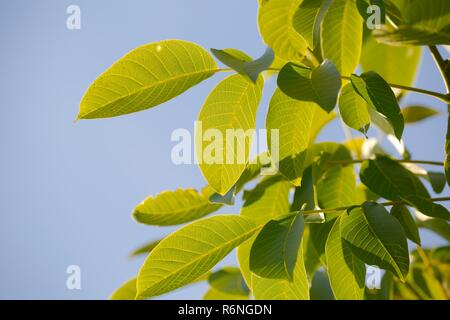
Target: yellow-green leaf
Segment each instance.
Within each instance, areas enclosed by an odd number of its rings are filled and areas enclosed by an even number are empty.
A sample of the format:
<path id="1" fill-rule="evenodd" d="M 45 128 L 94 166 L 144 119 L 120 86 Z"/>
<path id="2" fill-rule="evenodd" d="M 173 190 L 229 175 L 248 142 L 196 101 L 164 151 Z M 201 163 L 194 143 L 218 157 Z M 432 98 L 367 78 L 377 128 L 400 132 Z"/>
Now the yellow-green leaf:
<path id="1" fill-rule="evenodd" d="M 333 118 L 334 114 L 328 114 L 315 103 L 300 101 L 291 98 L 284 94 L 281 90 L 277 89 L 271 99 L 266 121 L 266 127 L 268 131 L 268 145 L 270 150 L 271 148 L 271 129 L 279 129 L 279 169 L 282 174 L 298 186 L 303 172 L 305 159 L 307 154 L 307 150 L 312 140 L 314 140 L 323 125 Z M 272 156 L 276 153 L 271 150 Z"/>
<path id="2" fill-rule="evenodd" d="M 137 298 L 141 299 L 159 295 L 174 290 L 192 282 L 205 274 L 236 247 L 256 233 L 261 227 L 254 224 L 251 220 L 244 217 L 232 215 L 220 215 L 197 221 L 179 229 L 164 239 L 159 244 L 150 254 L 145 261 L 139 272 L 137 280 Z"/>
<path id="3" fill-rule="evenodd" d="M 348 244 L 341 238 L 341 218 L 339 217 L 334 223 L 326 241 L 325 252 L 327 264 L 327 270 L 331 285 L 334 295 L 337 300 L 362 300 L 364 296 L 365 280 L 365 272 L 366 274 L 365 264 L 356 257 L 352 252 Z"/>
<path id="4" fill-rule="evenodd" d="M 361 66 L 363 71 L 365 72 L 373 70 L 380 74 L 388 83 L 399 84 L 409 86 L 413 84 L 418 69 L 422 51 L 420 47 L 403 47 L 391 46 L 377 42 L 372 35 L 368 35 L 364 40 L 361 58 Z"/>
<path id="5" fill-rule="evenodd" d="M 138 222 L 151 225 L 157 225 L 161 226 L 176 225 L 184 223 L 198 219 L 218 210 L 221 206 L 220 204 L 214 204 L 209 201 L 209 197 L 213 192 L 208 186 L 201 193 L 193 189 L 178 189 L 175 191 L 165 191 L 159 194 L 155 197 L 150 196 L 134 209 L 133 216 Z"/>
<path id="6" fill-rule="evenodd" d="M 361 51 L 363 31 L 363 22 L 356 6 L 356 0 L 334 0 L 329 7 L 322 23 L 321 34 L 322 56 L 332 61 L 336 66 L 342 75 L 348 76 L 355 70 L 359 62 Z"/>
<path id="7" fill-rule="evenodd" d="M 239 75 L 232 75 L 220 82 L 209 95 L 199 114 L 198 119 L 202 129 L 196 128 L 196 150 L 200 168 L 209 185 L 219 194 L 224 195 L 233 187 L 245 169 L 248 161 L 256 123 L 256 112 L 261 98 L 264 82 L 261 75 L 256 84 Z M 200 138 L 204 140 L 199 146 Z"/>
<path id="8" fill-rule="evenodd" d="M 364 134 L 366 134 L 369 128 L 370 124 L 370 115 L 368 109 L 367 102 L 360 96 L 354 91 L 353 86 L 349 83 L 343 87 L 339 97 L 339 107 L 340 113 L 345 124 L 354 129 L 360 131 Z"/>
<path id="9" fill-rule="evenodd" d="M 111 300 L 135 300 L 137 290 L 136 287 L 136 278 L 132 278 L 123 284 L 116 290 L 115 290 L 109 298 Z"/>
<path id="10" fill-rule="evenodd" d="M 144 110 L 161 104 L 179 95 L 200 82 L 210 77 L 216 72 L 217 66 L 214 60 L 206 50 L 194 43 L 178 40 L 164 40 L 139 47 L 133 50 L 120 59 L 94 81 L 85 94 L 81 102 L 78 119 L 109 118 Z"/>
<path id="11" fill-rule="evenodd" d="M 260 3 L 258 18 L 259 31 L 265 43 L 272 48 L 277 56 L 289 61 L 301 61 L 306 53 L 307 47 L 307 43 L 295 30 L 293 26 L 293 17 L 298 7 L 302 0 L 271 0 Z"/>
<path id="12" fill-rule="evenodd" d="M 293 25 L 295 30 L 307 41 L 309 48 L 314 49 L 318 41 L 319 35 L 319 29 L 321 20 L 327 7 L 328 0 L 325 3 L 325 0 L 303 0 L 297 10 L 293 18 Z"/>

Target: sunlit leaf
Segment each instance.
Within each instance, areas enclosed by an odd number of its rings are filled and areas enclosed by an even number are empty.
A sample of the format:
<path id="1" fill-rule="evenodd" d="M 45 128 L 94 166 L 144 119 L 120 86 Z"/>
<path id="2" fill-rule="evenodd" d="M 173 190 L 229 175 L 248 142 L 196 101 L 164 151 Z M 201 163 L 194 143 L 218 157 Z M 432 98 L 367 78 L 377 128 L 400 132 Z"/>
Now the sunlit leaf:
<path id="1" fill-rule="evenodd" d="M 113 293 L 109 298 L 111 300 L 135 300 L 136 295 L 137 291 L 136 286 L 136 278 L 132 278 L 126 282 L 120 287 L 116 290 Z"/>
<path id="2" fill-rule="evenodd" d="M 363 98 L 356 93 L 351 84 L 346 84 L 343 88 L 340 94 L 339 99 L 339 107 L 340 113 L 345 124 L 354 129 L 360 131 L 366 135 L 370 125 L 370 115 L 368 110 L 367 103 Z"/>
<path id="3" fill-rule="evenodd" d="M 216 71 L 217 67 L 215 61 L 208 52 L 196 44 L 179 40 L 166 40 L 137 47 L 119 60 L 95 80 L 89 88 L 81 101 L 78 119 L 108 118 L 144 110 L 161 104 L 179 95 L 200 82 L 212 76 Z"/>
<path id="4" fill-rule="evenodd" d="M 175 191 L 165 191 L 159 194 L 155 197 L 151 196 L 145 200 L 134 209 L 133 216 L 138 222 L 151 225 L 157 225 L 161 226 L 176 225 L 184 223 L 198 219 L 218 210 L 222 205 L 214 204 L 209 201 L 209 197 L 213 192 L 210 188 L 206 187 L 201 193 L 193 189 L 179 189 Z"/>
<path id="5" fill-rule="evenodd" d="M 139 272 L 137 282 L 137 297 L 141 299 L 159 295 L 181 287 L 192 282 L 209 271 L 212 267 L 229 254 L 231 250 L 255 234 L 261 228 L 248 219 L 240 216 L 230 215 L 220 215 L 197 221 L 179 229 L 164 239 L 159 244 L 150 254 L 145 261 Z"/>
<path id="6" fill-rule="evenodd" d="M 293 26 L 296 31 L 307 41 L 308 45 L 312 49 L 314 49 L 319 39 L 319 29 L 321 20 L 325 13 L 328 6 L 328 0 L 303 0 L 297 10 L 293 18 Z"/>
<path id="7" fill-rule="evenodd" d="M 364 40 L 361 58 L 361 67 L 364 72 L 374 70 L 389 83 L 398 84 L 409 86 L 413 84 L 418 69 L 421 56 L 421 47 L 397 47 L 391 46 L 377 42 L 373 36 L 369 35 Z"/>
<path id="8" fill-rule="evenodd" d="M 321 34 L 321 44 L 323 57 L 332 61 L 342 75 L 348 76 L 355 71 L 360 59 L 363 31 L 363 22 L 356 6 L 356 0 L 334 0 L 328 9 L 322 23 Z"/>
<path id="9" fill-rule="evenodd" d="M 272 147 L 271 145 L 272 135 L 271 130 L 275 129 L 279 129 L 279 170 L 284 176 L 298 185 L 304 169 L 304 165 L 308 147 L 324 124 L 334 117 L 334 115 L 329 115 L 314 103 L 298 101 L 287 96 L 277 88 L 271 100 L 266 120 L 266 127 L 268 131 L 268 141 L 269 151 Z M 276 153 L 275 149 L 272 153 L 272 155 Z"/>
<path id="10" fill-rule="evenodd" d="M 219 194 L 224 195 L 233 187 L 245 169 L 248 161 L 256 123 L 256 112 L 261 98 L 264 81 L 261 76 L 255 85 L 240 75 L 232 75 L 220 82 L 209 95 L 201 110 L 197 120 L 201 122 L 201 128 L 196 127 L 196 153 L 200 168 L 209 185 Z M 205 141 L 199 145 L 201 136 Z"/>
<path id="11" fill-rule="evenodd" d="M 274 50 L 276 55 L 288 61 L 300 61 L 306 53 L 307 47 L 307 43 L 295 30 L 293 26 L 293 17 L 298 7 L 302 0 L 271 0 L 269 1 L 263 1 L 260 5 L 258 15 L 258 24 L 260 33 L 265 43 Z"/>
<path id="12" fill-rule="evenodd" d="M 384 42 L 393 45 L 427 45 L 450 44 L 450 7 L 447 0 L 436 0 L 430 1 L 412 0 L 403 8 L 401 20 L 398 26 L 394 27 L 387 25 L 380 29 L 373 31 L 378 41 Z"/>
<path id="13" fill-rule="evenodd" d="M 333 292 L 337 300 L 359 300 L 363 299 L 364 293 L 366 268 L 364 263 L 357 258 L 352 252 L 351 247 L 341 238 L 341 219 L 339 216 L 336 220 L 327 238 L 325 250 L 327 265 L 327 270 Z"/>

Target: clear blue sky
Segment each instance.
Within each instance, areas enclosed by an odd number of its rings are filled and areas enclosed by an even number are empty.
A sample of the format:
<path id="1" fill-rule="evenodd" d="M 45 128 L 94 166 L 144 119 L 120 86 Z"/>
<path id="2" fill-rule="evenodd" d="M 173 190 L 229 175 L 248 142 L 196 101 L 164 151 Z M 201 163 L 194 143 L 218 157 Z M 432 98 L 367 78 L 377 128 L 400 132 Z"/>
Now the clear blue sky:
<path id="1" fill-rule="evenodd" d="M 119 1 L 95 0 L 80 1 L 49 0 L 33 1 L 16 0 L 0 2 L 1 66 L 0 89 L 2 101 L 0 121 L 0 298 L 35 298 L 90 299 L 105 298 L 124 281 L 136 274 L 143 259 L 128 260 L 128 253 L 137 246 L 174 230 L 137 225 L 130 217 L 134 206 L 149 195 L 179 187 L 203 187 L 204 181 L 196 166 L 175 166 L 170 160 L 170 151 L 174 144 L 169 138 L 175 128 L 191 129 L 204 100 L 219 78 L 210 79 L 180 97 L 154 109 L 114 119 L 74 122 L 80 99 L 91 82 L 114 61 L 138 45 L 165 39 L 187 39 L 209 48 L 236 47 L 256 57 L 265 51 L 256 27 L 257 0 L 232 0 L 224 1 L 197 0 L 185 1 L 149 0 Z M 442 160 L 446 120 L 443 115 L 406 129 L 405 138 L 415 158 Z M 426 52 L 423 61 L 418 86 L 439 91 L 445 90 L 430 57 Z M 82 289 L 70 291 L 66 288 L 66 267 L 73 264 L 80 265 L 82 274 Z M 66 9 L 71 3 L 81 6 L 81 30 L 70 31 L 66 27 Z M 205 283 L 165 296 L 169 298 L 200 298 L 206 289 Z M 445 112 L 443 103 L 423 96 L 411 95 L 406 102 L 425 103 Z M 336 122 L 322 134 L 321 139 L 339 141 L 344 135 Z M 258 123 L 262 128 L 269 96 L 275 82 L 271 79 L 259 110 Z M 437 238 L 426 236 L 426 246 L 443 242 Z M 226 259 L 225 264 L 236 263 L 233 255 Z M 231 207 L 227 212 L 238 212 Z"/>

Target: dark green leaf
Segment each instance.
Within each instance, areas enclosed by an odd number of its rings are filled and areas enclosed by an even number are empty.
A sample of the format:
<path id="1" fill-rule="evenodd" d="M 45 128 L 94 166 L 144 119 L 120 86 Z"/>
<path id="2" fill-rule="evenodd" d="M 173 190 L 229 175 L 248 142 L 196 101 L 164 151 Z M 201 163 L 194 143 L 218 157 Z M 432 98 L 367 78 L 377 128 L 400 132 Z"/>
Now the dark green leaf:
<path id="1" fill-rule="evenodd" d="M 349 245 L 354 255 L 367 264 L 376 266 L 391 271 L 398 276 L 401 280 L 405 279 L 409 269 L 409 255 L 406 237 L 400 223 L 392 216 L 387 211 L 383 206 L 373 202 L 365 202 L 361 208 L 357 207 L 349 211 L 342 216 L 341 227 L 341 234 L 346 243 Z"/>
<path id="2" fill-rule="evenodd" d="M 408 239 L 414 242 L 420 246 L 421 242 L 419 233 L 417 225 L 414 219 L 406 206 L 402 205 L 394 205 L 392 208 L 390 213 L 399 221 L 403 228 Z"/>
<path id="3" fill-rule="evenodd" d="M 262 229 L 256 238 L 252 246 L 250 254 L 250 268 L 252 272 L 261 277 L 273 279 L 283 279 L 292 280 L 295 265 L 303 232 L 304 224 L 303 214 L 289 214 L 284 217 L 269 221 Z"/>
<path id="4" fill-rule="evenodd" d="M 366 102 L 380 113 L 386 117 L 393 127 L 396 136 L 400 141 L 404 127 L 404 120 L 401 111 L 394 93 L 387 82 L 379 75 L 375 71 L 370 71 L 361 74 L 360 76 L 352 75 L 351 77 L 351 81 L 354 88 L 359 95 L 366 100 Z"/>
<path id="5" fill-rule="evenodd" d="M 278 77 L 278 86 L 285 94 L 294 99 L 302 101 L 308 101 L 317 103 L 320 107 L 329 113 L 335 107 L 339 90 L 341 86 L 340 74 L 334 65 L 329 60 L 325 60 L 320 66 L 312 70 L 308 67 L 297 64 L 291 63 L 286 64 L 281 70 Z"/>

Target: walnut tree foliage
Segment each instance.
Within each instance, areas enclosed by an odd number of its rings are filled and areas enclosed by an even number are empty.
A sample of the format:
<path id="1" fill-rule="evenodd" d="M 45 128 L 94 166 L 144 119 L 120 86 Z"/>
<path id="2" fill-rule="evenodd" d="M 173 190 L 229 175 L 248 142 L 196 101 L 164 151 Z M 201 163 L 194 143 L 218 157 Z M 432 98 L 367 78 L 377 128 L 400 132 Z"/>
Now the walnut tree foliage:
<path id="1" fill-rule="evenodd" d="M 412 87 L 422 52 L 429 49 L 448 89 L 450 85 L 450 63 L 441 56 L 437 46 L 450 44 L 450 2 L 446 0 L 260 0 L 257 20 L 260 36 L 268 48 L 262 56 L 255 59 L 236 49 L 211 49 L 211 53 L 197 44 L 181 40 L 166 40 L 141 46 L 127 53 L 94 81 L 81 101 L 78 119 L 109 118 L 145 110 L 160 105 L 220 72 L 232 73 L 214 88 L 203 104 L 197 120 L 202 121 L 204 129 L 216 129 L 225 134 L 228 129 L 254 129 L 265 80 L 271 76 L 277 76 L 277 85 L 268 107 L 266 126 L 269 131 L 268 153 L 260 155 L 255 163 L 249 159 L 249 140 L 231 162 L 199 164 L 207 185 L 199 191 L 190 188 L 167 191 L 149 197 L 135 207 L 133 217 L 137 222 L 155 226 L 182 225 L 178 230 L 135 251 L 132 255 L 146 254 L 147 258 L 136 277 L 128 281 L 112 295 L 113 299 L 148 299 L 200 281 L 207 281 L 210 287 L 204 299 L 448 299 L 450 294 L 450 246 L 422 249 L 419 228 L 426 228 L 450 242 L 449 211 L 440 203 L 450 198 L 434 198 L 429 192 L 441 193 L 450 180 L 450 132 L 445 147 L 446 161 L 414 160 L 403 143 L 402 134 L 412 125 L 437 114 L 437 110 L 421 105 L 400 106 L 399 101 L 410 92 L 425 94 L 450 104 L 450 95 Z M 348 135 L 346 141 L 317 143 L 315 139 L 323 127 L 339 117 Z M 380 289 L 370 289 L 367 285 L 367 265 L 383 269 Z M 242 197 L 243 205 L 239 214 L 213 215 L 220 209 L 234 203 L 235 197 Z M 236 248 L 239 267 L 213 268 L 226 256 Z M 384 149 L 379 137 L 387 138 L 402 156 L 395 157 Z M 270 131 L 279 131 L 279 146 L 270 145 Z M 272 175 L 261 175 L 261 170 L 275 164 L 279 171 Z M 380 21 L 372 29 L 373 21 L 378 9 Z M 224 147 L 222 157 L 228 156 Z M 278 159 L 274 160 L 275 146 Z"/>

